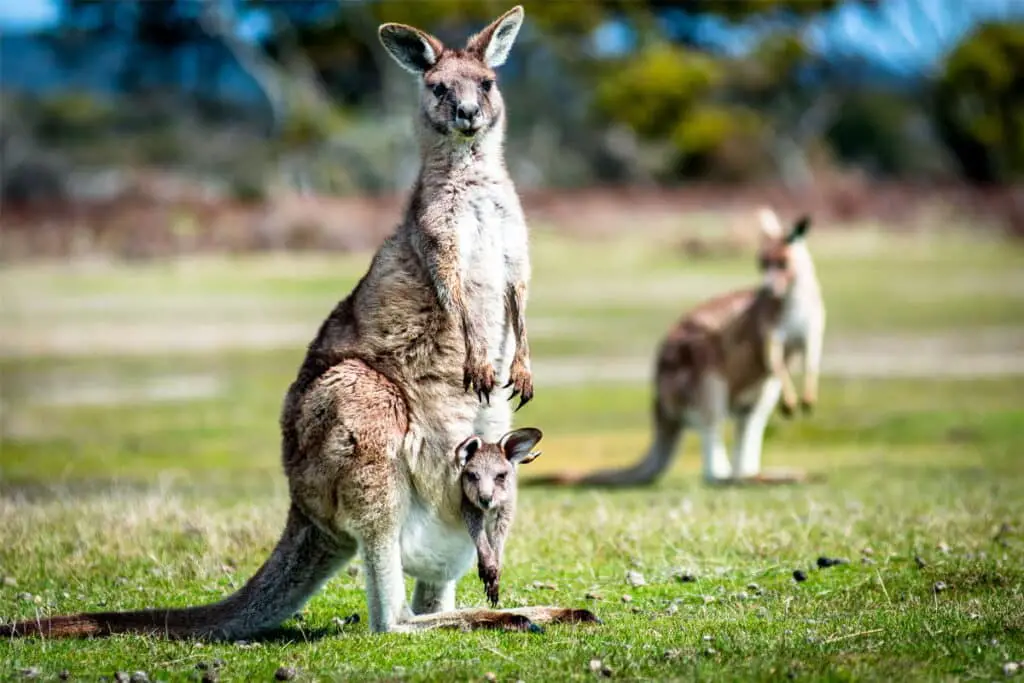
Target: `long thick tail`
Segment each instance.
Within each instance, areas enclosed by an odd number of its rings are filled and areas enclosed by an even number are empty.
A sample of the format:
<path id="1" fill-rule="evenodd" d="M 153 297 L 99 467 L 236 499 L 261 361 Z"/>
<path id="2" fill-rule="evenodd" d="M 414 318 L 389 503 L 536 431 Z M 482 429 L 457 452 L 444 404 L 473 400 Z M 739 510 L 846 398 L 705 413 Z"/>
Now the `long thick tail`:
<path id="1" fill-rule="evenodd" d="M 673 460 L 683 431 L 683 424 L 679 419 L 667 416 L 660 405 L 656 405 L 654 412 L 654 439 L 643 459 L 631 466 L 624 468 L 600 470 L 586 475 L 567 473 L 524 479 L 520 485 L 553 485 L 619 487 L 639 486 L 651 484 L 662 476 Z"/>
<path id="2" fill-rule="evenodd" d="M 192 637 L 222 640 L 245 638 L 275 627 L 296 612 L 356 551 L 356 545 L 342 546 L 315 527 L 294 504 L 290 510 L 283 534 L 268 560 L 240 590 L 221 601 L 210 605 L 176 609 L 153 609 L 123 612 L 86 613 L 29 620 L 0 626 L 0 637 L 39 635 L 54 638 L 94 637 L 123 633 L 144 633 L 172 638 Z"/>

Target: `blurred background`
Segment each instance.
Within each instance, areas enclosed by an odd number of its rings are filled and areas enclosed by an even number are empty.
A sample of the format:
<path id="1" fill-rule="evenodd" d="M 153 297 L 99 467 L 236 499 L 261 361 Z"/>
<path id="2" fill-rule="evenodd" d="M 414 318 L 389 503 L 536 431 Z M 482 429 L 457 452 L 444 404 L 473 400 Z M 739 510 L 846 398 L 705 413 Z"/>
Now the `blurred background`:
<path id="1" fill-rule="evenodd" d="M 565 437 L 585 464 L 631 459 L 646 439 L 649 377 L 656 343 L 686 308 L 707 297 L 754 283 L 755 207 L 770 204 L 788 221 L 807 211 L 815 220 L 812 241 L 830 309 L 822 415 L 785 432 L 794 444 L 824 433 L 836 440 L 863 438 L 869 398 L 884 422 L 930 391 L 928 382 L 959 380 L 942 395 L 965 405 L 974 400 L 964 380 L 1012 380 L 985 395 L 1020 398 L 1012 378 L 1024 371 L 1024 258 L 1024 4 L 1015 0 L 527 0 L 525 25 L 500 81 L 508 106 L 507 159 L 533 228 L 535 273 L 529 323 L 539 397 L 530 419 Z M 318 323 L 366 269 L 372 251 L 396 225 L 418 166 L 412 128 L 417 86 L 379 47 L 375 28 L 383 21 L 409 22 L 456 44 L 509 7 L 499 0 L 146 0 L 17 0 L 0 8 L 2 195 L 0 352 L 3 459 L 0 478 L 12 482 L 136 475 L 146 479 L 176 467 L 277 471 L 276 410 Z M 876 395 L 891 388 L 902 398 L 888 405 Z"/>

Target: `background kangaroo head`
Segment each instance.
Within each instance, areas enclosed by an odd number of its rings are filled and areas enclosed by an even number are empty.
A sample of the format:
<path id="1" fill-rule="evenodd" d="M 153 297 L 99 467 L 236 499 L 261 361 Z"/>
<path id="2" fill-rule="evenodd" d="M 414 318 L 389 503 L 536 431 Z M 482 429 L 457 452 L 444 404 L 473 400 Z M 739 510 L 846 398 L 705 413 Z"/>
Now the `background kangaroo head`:
<path id="1" fill-rule="evenodd" d="M 802 216 L 788 233 L 784 233 L 780 222 L 774 211 L 766 208 L 759 211 L 762 239 L 758 257 L 758 266 L 763 278 L 763 286 L 776 296 L 783 297 L 789 293 L 797 279 L 805 274 L 812 275 L 813 266 L 805 238 L 810 228 L 810 216 Z"/>
<path id="2" fill-rule="evenodd" d="M 424 31 L 403 24 L 389 23 L 379 26 L 379 37 L 384 47 L 401 67 L 421 77 L 420 107 L 422 115 L 419 119 L 427 133 L 448 138 L 473 139 L 497 128 L 503 122 L 504 104 L 496 82 L 495 69 L 506 61 L 523 21 L 524 12 L 521 6 L 516 6 L 469 39 L 463 50 L 449 49 L 437 38 Z"/>
<path id="3" fill-rule="evenodd" d="M 535 428 L 523 428 L 508 432 L 496 443 L 485 443 L 477 436 L 468 437 L 455 448 L 462 468 L 462 486 L 465 497 L 476 507 L 482 510 L 502 506 L 515 491 L 516 465 L 530 463 L 542 454 L 538 451 L 532 450 L 542 437 L 542 432 Z"/>

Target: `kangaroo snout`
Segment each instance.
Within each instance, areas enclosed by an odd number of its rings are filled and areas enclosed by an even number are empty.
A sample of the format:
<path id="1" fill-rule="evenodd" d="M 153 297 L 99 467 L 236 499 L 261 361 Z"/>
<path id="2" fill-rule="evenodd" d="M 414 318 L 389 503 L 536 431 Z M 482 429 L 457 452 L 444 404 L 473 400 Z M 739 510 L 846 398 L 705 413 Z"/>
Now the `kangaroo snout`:
<path id="1" fill-rule="evenodd" d="M 456 127 L 462 130 L 471 130 L 477 127 L 480 111 L 479 103 L 466 101 L 458 104 L 456 108 L 455 121 Z"/>

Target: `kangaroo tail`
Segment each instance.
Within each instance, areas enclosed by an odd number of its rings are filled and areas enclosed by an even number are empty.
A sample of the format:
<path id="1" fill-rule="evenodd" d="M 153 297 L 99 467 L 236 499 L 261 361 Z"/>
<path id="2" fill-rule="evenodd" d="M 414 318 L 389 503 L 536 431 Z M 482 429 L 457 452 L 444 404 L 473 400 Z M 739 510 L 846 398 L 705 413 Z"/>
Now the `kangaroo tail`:
<path id="1" fill-rule="evenodd" d="M 56 638 L 95 637 L 123 633 L 142 633 L 177 638 L 193 637 L 223 640 L 244 638 L 275 627 L 296 612 L 356 551 L 356 544 L 341 546 L 317 528 L 296 506 L 292 504 L 283 534 L 269 558 L 251 579 L 237 592 L 214 604 L 176 609 L 152 609 L 123 612 L 90 613 L 42 618 L 0 626 L 0 637 L 37 635 Z"/>
<path id="2" fill-rule="evenodd" d="M 585 475 L 570 473 L 564 473 L 526 479 L 519 485 L 545 485 L 615 487 L 641 486 L 653 483 L 667 470 L 673 459 L 683 432 L 683 424 L 681 420 L 666 415 L 666 411 L 662 410 L 660 403 L 656 403 L 654 411 L 655 425 L 654 438 L 645 456 L 631 467 L 601 470 Z"/>

